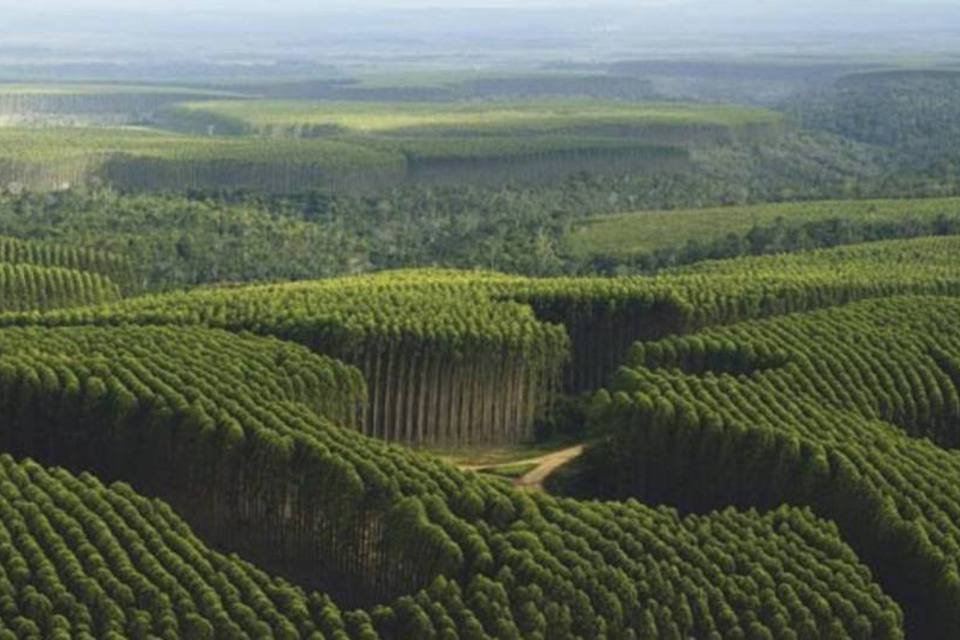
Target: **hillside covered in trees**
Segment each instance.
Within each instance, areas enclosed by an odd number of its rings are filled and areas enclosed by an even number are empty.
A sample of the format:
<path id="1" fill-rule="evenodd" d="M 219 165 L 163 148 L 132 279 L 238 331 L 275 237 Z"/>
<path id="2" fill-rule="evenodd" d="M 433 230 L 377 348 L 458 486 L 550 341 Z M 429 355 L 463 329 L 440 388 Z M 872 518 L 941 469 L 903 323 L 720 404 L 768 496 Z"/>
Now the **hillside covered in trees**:
<path id="1" fill-rule="evenodd" d="M 245 1 L 211 9 L 212 1 L 92 8 L 52 0 L 3 8 L 0 51 L 0 640 L 262 640 L 954 640 L 960 627 L 960 180 L 957 168 L 959 9 L 904 3 L 655 3 L 415 8 L 276 1 L 258 14 Z"/>
<path id="2" fill-rule="evenodd" d="M 0 410 L 15 427 L 4 432 L 4 526 L 15 531 L 2 560 L 8 583 L 4 623 L 14 635 L 221 637 L 616 637 L 715 636 L 900 638 L 907 632 L 938 638 L 959 608 L 949 575 L 954 558 L 947 517 L 929 509 L 951 509 L 943 489 L 955 439 L 957 367 L 948 320 L 960 285 L 955 237 L 868 243 L 817 252 L 702 263 L 656 277 L 536 279 L 450 271 L 409 272 L 249 288 L 210 288 L 51 311 L 9 312 L 0 317 Z M 545 494 L 520 491 L 491 476 L 463 471 L 407 445 L 506 443 L 533 438 L 530 419 L 545 415 L 563 390 L 584 390 L 586 453 Z M 116 259 L 10 240 L 6 254 L 116 273 Z M 81 578 L 105 561 L 110 573 Z M 892 562 L 888 544 L 903 546 Z"/>

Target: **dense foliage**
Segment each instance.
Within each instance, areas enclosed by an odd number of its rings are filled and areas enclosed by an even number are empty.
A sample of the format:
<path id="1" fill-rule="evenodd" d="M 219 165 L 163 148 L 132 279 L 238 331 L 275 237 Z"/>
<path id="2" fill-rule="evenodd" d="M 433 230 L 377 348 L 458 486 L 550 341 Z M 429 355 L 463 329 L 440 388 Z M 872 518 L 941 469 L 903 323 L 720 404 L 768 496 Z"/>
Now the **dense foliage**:
<path id="1" fill-rule="evenodd" d="M 959 293 L 960 279 L 955 263 L 960 237 L 877 243 L 805 254 L 708 263 L 656 277 L 533 279 L 492 274 L 443 271 L 403 271 L 358 277 L 264 286 L 212 288 L 130 299 L 114 305 L 2 317 L 0 323 L 59 325 L 106 324 L 144 324 L 201 325 L 236 331 L 248 331 L 294 341 L 360 367 L 371 392 L 362 425 L 366 434 L 421 445 L 516 442 L 529 439 L 560 385 L 571 391 L 591 390 L 603 385 L 634 339 L 647 339 L 745 319 L 835 305 L 858 299 L 906 293 Z"/>
<path id="2" fill-rule="evenodd" d="M 9 312 L 18 311 L 41 311 L 69 307 L 92 305 L 120 300 L 120 288 L 106 277 L 93 273 L 55 267 L 40 267 L 28 264 L 13 264 L 0 262 L 0 310 Z"/>
<path id="3" fill-rule="evenodd" d="M 107 184 L 132 190 L 207 188 L 246 188 L 284 192 L 316 187 L 337 190 L 363 189 L 402 182 L 405 172 L 405 161 L 402 154 L 332 140 L 253 140 L 187 136 L 141 128 L 62 127 L 54 128 L 0 128 L 0 185 L 10 190 L 32 189 L 46 191 L 91 184 Z"/>
<path id="4" fill-rule="evenodd" d="M 854 74 L 841 77 L 831 86 L 797 97 L 784 105 L 784 110 L 808 128 L 836 133 L 847 139 L 884 149 L 893 165 L 882 180 L 886 189 L 896 189 L 904 196 L 922 193 L 956 193 L 960 178 L 960 157 L 956 151 L 960 135 L 958 127 L 958 97 L 960 93 L 960 71 L 948 68 L 880 71 Z"/>
<path id="5" fill-rule="evenodd" d="M 400 189 L 374 196 L 338 196 L 322 192 L 277 196 L 234 193 L 194 193 L 189 197 L 174 195 L 123 195 L 105 189 L 0 196 L 0 234 L 91 247 L 126 257 L 133 278 L 111 267 L 108 276 L 137 290 L 159 290 L 212 282 L 245 282 L 316 278 L 411 266 L 479 268 L 533 275 L 627 271 L 735 255 L 784 251 L 891 237 L 954 233 L 953 200 L 831 202 L 734 208 L 700 213 L 687 210 L 630 216 L 596 219 L 597 234 L 624 226 L 616 241 L 628 243 L 647 232 L 641 222 L 651 219 L 657 221 L 639 256 L 587 238 L 579 245 L 569 243 L 582 223 L 594 226 L 588 214 L 632 210 L 639 199 L 623 194 L 643 185 L 583 177 L 554 186 L 501 188 L 441 187 Z M 684 191 L 687 180 L 647 179 L 645 196 L 653 206 L 687 201 L 697 190 Z M 708 234 L 691 241 L 691 227 L 714 213 L 724 214 L 711 226 L 719 237 Z M 733 218 L 743 210 L 749 220 Z"/>
<path id="6" fill-rule="evenodd" d="M 16 613 L 3 619 L 28 637 L 55 628 L 146 637 L 148 633 L 187 637 L 295 637 L 476 638 L 581 637 L 587 638 L 814 637 L 902 638 L 902 614 L 838 537 L 836 529 L 805 511 L 783 508 L 766 515 L 728 510 L 704 517 L 686 517 L 635 503 L 583 503 L 521 493 L 499 483 L 334 426 L 311 408 L 319 399 L 336 408 L 353 387 L 347 370 L 290 344 L 202 329 L 123 328 L 27 329 L 0 330 L 0 405 L 13 426 L 1 435 L 6 450 L 34 450 L 40 459 L 125 477 L 135 486 L 166 498 L 217 545 L 240 549 L 271 568 L 329 589 L 337 601 L 369 605 L 367 610 L 340 614 L 330 601 L 268 580 L 243 563 L 205 551 L 162 505 L 149 505 L 121 486 L 106 490 L 90 478 L 77 482 L 64 472 L 47 473 L 30 463 L 21 468 L 5 458 L 3 467 L 19 488 L 4 486 L 0 502 L 10 542 L 0 548 L 9 585 L 0 604 Z M 58 588 L 54 577 L 67 562 L 68 587 Z M 92 549 L 79 542 L 97 530 Z M 96 516 L 84 516 L 80 504 L 90 505 Z M 32 484 L 56 497 L 48 502 Z M 182 591 L 175 580 L 191 575 Z"/>
<path id="7" fill-rule="evenodd" d="M 951 194 L 959 184 L 949 160 L 951 73 L 850 76 L 812 98 L 800 132 L 770 111 L 724 106 L 542 101 L 403 105 L 233 100 L 169 106 L 186 98 L 242 97 L 155 87 L 8 87 L 0 92 L 0 113 L 60 125 L 154 119 L 183 133 L 143 128 L 0 128 L 0 530 L 0 638 L 374 638 L 768 640 L 947 638 L 960 626 L 960 278 L 960 211 L 955 200 L 830 202 L 690 211 L 666 209 L 831 197 Z M 519 490 L 502 478 L 460 470 L 413 447 L 500 449 L 533 439 L 538 429 L 584 416 L 590 421 L 586 454 L 567 475 L 584 501 Z M 733 65 L 723 76 L 750 82 L 760 103 L 795 86 L 824 88 L 813 67 L 798 66 L 788 86 L 755 87 L 758 71 Z M 530 81 L 479 78 L 435 85 L 436 93 L 519 92 Z M 647 92 L 652 85 L 638 78 L 578 79 L 602 91 Z M 529 90 L 549 94 L 562 89 L 547 72 Z M 570 238 L 587 221 L 595 235 L 577 248 Z M 591 401 L 566 397 L 551 416 L 560 392 L 594 391 Z M 326 89 L 280 83 L 270 95 Z M 337 90 L 377 92 L 375 79 Z M 572 277 L 597 271 L 626 277 Z"/>
<path id="8" fill-rule="evenodd" d="M 596 450 L 590 487 L 607 487 L 607 494 L 678 505 L 685 509 L 706 510 L 730 504 L 766 508 L 785 503 L 806 505 L 838 523 L 845 536 L 907 610 L 909 627 L 923 638 L 950 637 L 960 614 L 960 530 L 956 525 L 960 499 L 955 490 L 960 464 L 955 449 L 960 440 L 960 339 L 955 322 L 960 304 L 955 298 L 905 298 L 862 302 L 826 311 L 716 329 L 694 335 L 638 344 L 631 352 L 629 365 L 617 374 L 611 396 L 604 391 L 598 399 L 599 420 L 610 440 Z"/>
<path id="9" fill-rule="evenodd" d="M 394 274 L 247 288 L 217 288 L 151 298 L 138 298 L 116 308 L 89 308 L 75 315 L 48 318 L 42 322 L 78 324 L 97 316 L 97 323 L 198 324 L 239 331 L 246 330 L 295 341 L 361 367 L 371 392 L 363 419 L 363 429 L 367 434 L 417 445 L 434 444 L 450 445 L 515 442 L 532 439 L 535 419 L 542 415 L 560 381 L 562 367 L 568 357 L 568 338 L 562 326 L 538 321 L 529 306 L 492 299 L 491 292 L 508 287 L 512 280 L 505 276 L 447 272 L 402 272 Z M 35 321 L 24 316 L 10 321 Z"/>
<path id="10" fill-rule="evenodd" d="M 235 99 L 224 102 L 192 103 L 164 110 L 163 122 L 188 136 L 148 128 L 58 127 L 0 127 L 0 184 L 7 188 L 49 190 L 80 184 L 103 183 L 128 190 L 249 189 L 286 193 L 320 187 L 337 192 L 365 192 L 412 184 L 550 182 L 585 170 L 602 174 L 655 172 L 666 166 L 686 166 L 683 146 L 698 142 L 706 144 L 774 137 L 779 133 L 781 117 L 773 112 L 733 107 L 592 102 L 588 101 L 469 105 L 278 102 Z M 120 112 L 153 106 L 154 110 L 175 96 L 156 88 L 133 92 L 130 105 L 121 96 L 80 88 L 36 94 L 29 89 L 0 91 L 0 115 L 6 98 L 12 110 L 47 108 L 62 118 L 64 109 L 97 110 L 97 104 L 112 104 Z M 258 140 L 217 134 L 264 133 Z"/>
<path id="11" fill-rule="evenodd" d="M 15 264 L 26 264 L 47 267 L 57 267 L 97 273 L 122 282 L 128 277 L 130 266 L 127 260 L 120 254 L 66 244 L 54 244 L 37 241 L 26 241 L 8 237 L 0 237 L 0 261 Z"/>
<path id="12" fill-rule="evenodd" d="M 957 121 L 960 116 L 960 71 L 944 69 L 940 70 L 904 70 L 861 73 L 842 77 L 833 85 L 796 102 L 791 108 L 806 126 L 831 131 L 859 141 L 892 147 L 916 159 L 931 161 L 944 156 L 956 160 L 955 146 L 960 137 Z"/>
<path id="13" fill-rule="evenodd" d="M 578 100 L 403 103 L 279 101 L 231 98 L 225 101 L 209 101 L 216 93 L 197 92 L 200 100 L 163 109 L 158 121 L 187 135 L 146 128 L 70 128 L 71 121 L 52 120 L 60 128 L 0 128 L 0 184 L 6 188 L 57 189 L 66 185 L 105 184 L 128 190 L 245 189 L 288 193 L 320 188 L 341 194 L 376 193 L 411 185 L 460 185 L 553 184 L 581 171 L 604 177 L 610 184 L 603 197 L 616 193 L 644 208 L 894 192 L 930 193 L 943 188 L 955 189 L 955 180 L 941 172 L 916 171 L 906 178 L 891 170 L 885 153 L 843 137 L 799 132 L 773 111 L 729 105 Z M 117 104 L 99 109 L 106 117 L 129 109 L 132 118 L 152 105 L 154 111 L 176 97 L 176 90 L 159 87 L 115 87 L 113 93 L 79 85 L 71 88 L 15 88 L 6 94 L 15 110 L 35 103 L 55 113 L 74 103 L 90 111 L 98 104 Z M 664 193 L 662 186 L 682 179 L 682 188 Z"/>
<path id="14" fill-rule="evenodd" d="M 342 220 L 320 225 L 272 214 L 255 205 L 226 205 L 174 196 L 122 196 L 112 191 L 98 190 L 0 197 L 0 231 L 13 236 L 98 248 L 93 254 L 107 253 L 125 257 L 130 275 L 117 281 L 129 280 L 133 291 L 162 289 L 216 281 L 250 281 L 323 277 L 370 268 L 362 241 Z M 63 265 L 103 270 L 98 261 L 66 261 Z M 3 254 L 9 260 L 17 259 L 8 251 Z"/>
<path id="15" fill-rule="evenodd" d="M 159 638 L 167 639 L 336 637 L 345 627 L 339 611 L 329 599 L 319 595 L 305 596 L 301 590 L 274 578 L 233 556 L 224 556 L 208 549 L 166 504 L 139 496 L 127 485 L 117 484 L 107 487 L 88 473 L 76 476 L 62 469 L 49 470 L 31 461 L 19 463 L 5 454 L 0 457 L 0 559 L 0 637 L 5 639 L 108 640 Z M 354 627 L 355 637 L 365 637 L 362 627 Z"/>
<path id="16" fill-rule="evenodd" d="M 593 217 L 572 231 L 564 240 L 568 249 L 586 269 L 606 273 L 645 271 L 713 259 L 798 251 L 896 238 L 958 234 L 960 230 L 960 200 L 931 198 L 918 200 L 860 200 L 804 202 L 665 211 L 636 212 Z"/>
<path id="17" fill-rule="evenodd" d="M 127 263 L 120 256 L 100 251 L 5 237 L 0 237 L 0 311 L 41 311 L 74 306 L 84 306 L 117 301 L 121 296 L 121 289 L 117 282 L 127 284 Z"/>

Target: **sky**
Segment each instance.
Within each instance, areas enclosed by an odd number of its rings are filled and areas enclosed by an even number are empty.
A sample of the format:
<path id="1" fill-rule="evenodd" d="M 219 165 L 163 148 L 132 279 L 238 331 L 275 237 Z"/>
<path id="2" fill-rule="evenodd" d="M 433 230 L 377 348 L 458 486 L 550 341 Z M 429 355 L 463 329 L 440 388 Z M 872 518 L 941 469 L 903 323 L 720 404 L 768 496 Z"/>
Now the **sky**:
<path id="1" fill-rule="evenodd" d="M 102 8 L 131 10 L 136 9 L 178 9 L 213 10 L 234 8 L 257 9 L 310 10 L 327 9 L 340 10 L 359 7 L 379 8 L 386 7 L 397 8 L 435 6 L 505 6 L 510 7 L 531 6 L 586 7 L 597 3 L 586 0 L 525 0 L 521 2 L 514 0 L 43 0 L 44 8 L 71 9 Z M 22 0 L 0 0 L 0 7 L 13 9 L 30 5 Z M 629 5 L 625 0 L 606 0 L 605 4 Z M 651 0 L 655 2 L 681 2 L 685 0 Z M 642 4 L 646 0 L 638 0 L 637 4 Z"/>
<path id="2" fill-rule="evenodd" d="M 960 35 L 960 0 L 34 0 L 0 0 L 0 37 L 18 39 L 32 33 L 110 33 L 132 37 L 136 33 L 238 35 L 270 32 L 296 38 L 296 34 L 319 33 L 354 34 L 395 32 L 399 37 L 431 33 L 453 35 L 466 32 L 475 36 L 485 29 L 492 36 L 520 30 L 531 36 L 586 32 L 613 28 L 634 33 L 690 35 L 744 33 L 880 34 L 907 33 L 915 39 L 926 32 L 950 30 Z M 517 11 L 515 19 L 484 12 L 484 19 L 464 19 L 457 9 L 482 7 L 505 9 L 538 9 L 537 13 Z M 397 16 L 383 9 L 422 9 L 428 7 L 444 10 L 430 14 L 431 20 L 422 15 Z"/>
<path id="3" fill-rule="evenodd" d="M 92 10 L 118 10 L 126 12 L 157 12 L 180 11 L 197 12 L 236 11 L 263 13 L 315 13 L 381 9 L 458 8 L 486 7 L 511 8 L 550 8 L 563 9 L 608 6 L 621 7 L 686 3 L 690 0 L 410 0 L 44 0 L 34 3 L 24 0 L 0 0 L 0 9 L 15 12 L 84 12 Z"/>
<path id="4" fill-rule="evenodd" d="M 804 3 L 793 0 L 43 0 L 37 4 L 20 0 L 0 0 L 0 7 L 7 11 L 41 11 L 48 12 L 99 9 L 131 11 L 211 11 L 302 12 L 345 11 L 361 9 L 442 7 L 447 8 L 485 7 L 516 8 L 553 8 L 560 9 L 606 7 L 627 8 L 641 13 L 644 9 L 687 8 L 708 7 L 715 11 L 727 9 L 742 13 L 772 13 L 795 10 L 799 5 L 811 10 L 819 9 L 868 11 L 881 7 L 915 8 L 919 5 L 951 5 L 947 0 L 832 0 L 808 0 Z"/>
<path id="5" fill-rule="evenodd" d="M 740 56 L 781 48 L 807 55 L 857 47 L 886 55 L 953 52 L 960 49 L 960 0 L 0 0 L 0 56 L 47 56 L 58 61 L 78 53 L 101 60 L 113 55 L 179 55 L 188 61 L 231 56 L 254 59 L 328 60 L 337 56 L 364 64 L 366 55 L 417 61 L 427 54 L 456 56 L 458 64 L 481 51 L 495 58 L 535 49 L 582 60 L 629 58 L 641 51 L 690 56 L 690 51 L 734 51 Z M 464 15 L 459 8 L 533 9 L 537 11 L 485 11 Z M 428 14 L 396 10 L 434 8 Z"/>
<path id="6" fill-rule="evenodd" d="M 45 10 L 79 9 L 168 10 L 233 10 L 296 11 L 343 10 L 362 8 L 488 7 L 523 8 L 588 8 L 598 6 L 632 7 L 641 10 L 646 7 L 678 7 L 696 5 L 733 8 L 739 10 L 751 7 L 760 11 L 797 6 L 796 0 L 43 0 L 41 4 Z M 834 0 L 828 3 L 816 1 L 810 4 L 821 4 L 836 7 L 867 7 L 882 4 L 907 6 L 919 4 L 914 0 Z M 37 6 L 23 0 L 0 0 L 0 8 L 13 9 Z"/>

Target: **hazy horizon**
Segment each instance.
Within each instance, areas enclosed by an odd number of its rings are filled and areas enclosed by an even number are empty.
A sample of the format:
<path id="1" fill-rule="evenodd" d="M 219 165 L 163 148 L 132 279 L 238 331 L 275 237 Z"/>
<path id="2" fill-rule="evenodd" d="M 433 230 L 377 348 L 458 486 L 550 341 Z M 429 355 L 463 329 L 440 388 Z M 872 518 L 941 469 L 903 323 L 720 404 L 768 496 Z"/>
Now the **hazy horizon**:
<path id="1" fill-rule="evenodd" d="M 265 63 L 287 59 L 342 68 L 529 68 L 558 62 L 593 63 L 627 59 L 669 58 L 750 59 L 794 57 L 801 59 L 855 57 L 860 61 L 900 60 L 921 56 L 952 59 L 960 44 L 960 6 L 942 2 L 911 3 L 906 0 L 816 0 L 803 4 L 787 1 L 625 0 L 541 0 L 520 3 L 501 0 L 372 0 L 332 1 L 291 0 L 226 2 L 222 0 L 46 0 L 40 5 L 0 0 L 5 15 L 0 28 L 0 64 L 141 64 L 174 59 L 220 63 L 224 60 Z"/>

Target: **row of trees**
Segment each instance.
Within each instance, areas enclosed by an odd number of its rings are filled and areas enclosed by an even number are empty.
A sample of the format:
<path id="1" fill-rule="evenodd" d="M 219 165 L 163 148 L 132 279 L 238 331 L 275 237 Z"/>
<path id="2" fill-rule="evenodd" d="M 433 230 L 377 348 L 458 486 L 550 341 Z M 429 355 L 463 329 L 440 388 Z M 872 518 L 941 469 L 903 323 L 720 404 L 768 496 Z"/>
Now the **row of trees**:
<path id="1" fill-rule="evenodd" d="M 47 267 L 57 267 L 98 273 L 120 282 L 124 281 L 129 269 L 129 263 L 122 255 L 101 250 L 62 244 L 25 240 L 9 237 L 0 237 L 0 262 L 15 264 L 29 264 Z"/>
<path id="2" fill-rule="evenodd" d="M 908 293 L 959 293 L 960 285 L 954 257 L 960 249 L 959 237 L 935 237 L 864 244 L 798 254 L 754 257 L 705 263 L 674 270 L 657 277 L 521 279 L 498 287 L 496 296 L 530 304 L 540 319 L 564 325 L 571 335 L 573 358 L 566 375 L 566 389 L 577 391 L 596 389 L 606 383 L 633 342 L 689 332 L 703 327 L 839 305 L 855 300 Z"/>
<path id="3" fill-rule="evenodd" d="M 838 523 L 844 536 L 906 610 L 908 630 L 926 638 L 949 638 L 960 621 L 960 531 L 958 527 L 960 460 L 953 449 L 960 443 L 960 340 L 955 321 L 960 305 L 955 297 L 898 297 L 864 301 L 834 309 L 713 329 L 697 335 L 638 344 L 631 353 L 629 366 L 617 373 L 612 392 L 600 392 L 593 407 L 598 426 L 610 437 L 588 456 L 591 479 L 610 496 L 634 496 L 698 511 L 727 506 L 771 508 L 783 503 L 806 505 Z"/>
<path id="4" fill-rule="evenodd" d="M 75 128 L 27 129 L 9 128 L 2 131 L 4 151 L 0 160 L 0 185 L 11 190 L 28 189 L 46 191 L 104 183 L 128 190 L 252 189 L 270 192 L 290 192 L 316 188 L 338 191 L 363 191 L 393 187 L 405 179 L 407 163 L 399 151 L 380 150 L 357 144 L 324 140 L 258 140 L 190 137 L 140 129 Z"/>
<path id="5" fill-rule="evenodd" d="M 267 137 L 311 137 L 326 128 L 328 133 L 367 142 L 417 137 L 428 139 L 458 139 L 460 144 L 474 138 L 539 138 L 560 141 L 576 136 L 687 145 L 695 143 L 776 137 L 787 128 L 784 118 L 774 111 L 733 105 L 659 104 L 585 100 L 503 101 L 458 103 L 334 102 L 233 100 L 186 103 L 165 110 L 163 115 L 171 126 L 194 132 L 204 132 L 208 124 L 219 128 L 221 133 Z"/>
<path id="6" fill-rule="evenodd" d="M 564 364 L 568 358 L 569 342 L 563 326 L 539 321 L 526 305 L 492 300 L 489 287 L 506 277 L 441 271 L 419 271 L 273 286 L 215 289 L 139 298 L 101 309 L 88 308 L 42 319 L 48 324 L 121 323 L 204 325 L 236 331 L 250 331 L 295 341 L 359 367 L 368 385 L 369 399 L 360 425 L 366 434 L 420 446 L 519 442 L 533 439 L 535 420 L 543 415 L 559 386 Z M 36 318 L 8 317 L 9 322 L 30 324 Z"/>
<path id="7" fill-rule="evenodd" d="M 960 287 L 954 263 L 960 240 L 949 237 L 887 242 L 791 256 L 774 256 L 706 264 L 656 278 L 588 279 L 526 279 L 471 272 L 409 271 L 314 282 L 241 288 L 217 288 L 137 298 L 102 309 L 91 308 L 0 318 L 4 324 L 154 324 L 199 325 L 270 335 L 300 343 L 354 365 L 362 371 L 370 392 L 361 423 L 364 434 L 420 446 L 509 443 L 532 439 L 537 418 L 543 416 L 561 385 L 571 392 L 603 386 L 633 341 L 689 331 L 705 326 L 843 304 L 853 300 L 905 293 L 956 293 Z"/>
<path id="8" fill-rule="evenodd" d="M 960 447 L 960 397 L 951 373 L 953 356 L 940 348 L 952 345 L 953 337 L 931 319 L 932 311 L 927 310 L 917 318 L 903 318 L 893 330 L 885 324 L 878 326 L 876 318 L 890 316 L 888 300 L 878 300 L 824 313 L 810 314 L 773 327 L 768 323 L 757 322 L 740 324 L 711 335 L 668 338 L 658 342 L 639 343 L 630 351 L 630 364 L 652 369 L 677 367 L 689 372 L 700 373 L 707 371 L 746 375 L 765 369 L 793 365 L 811 380 L 816 379 L 822 383 L 824 400 L 840 408 L 858 410 L 866 419 L 892 422 L 914 437 L 927 437 L 946 448 Z M 914 298 L 916 304 L 936 309 L 944 305 L 939 298 Z M 916 332 L 929 329 L 936 334 L 931 341 L 919 340 Z M 844 342 L 838 333 L 850 333 L 856 326 L 857 342 Z M 833 323 L 826 327 L 824 317 L 828 315 Z"/>
<path id="9" fill-rule="evenodd" d="M 682 110 L 673 122 L 654 122 L 586 115 L 556 127 L 533 121 L 529 129 L 493 128 L 478 138 L 484 127 L 468 123 L 463 130 L 435 129 L 400 131 L 401 137 L 344 135 L 335 125 L 292 125 L 287 133 L 304 134 L 305 138 L 262 137 L 255 139 L 208 134 L 244 134 L 257 128 L 229 114 L 214 114 L 207 120 L 197 109 L 179 108 L 164 116 L 164 123 L 196 135 L 189 136 L 111 130 L 93 134 L 80 128 L 62 128 L 43 133 L 10 131 L 5 136 L 7 149 L 0 171 L 0 182 L 43 190 L 104 181 L 119 188 L 135 190 L 248 189 L 287 193 L 318 188 L 344 194 L 374 194 L 387 197 L 397 187 L 460 183 L 501 187 L 513 183 L 558 183 L 579 173 L 590 172 L 606 184 L 595 194 L 600 206 L 575 213 L 605 208 L 604 199 L 621 198 L 621 210 L 844 195 L 879 192 L 884 166 L 869 147 L 851 149 L 834 138 L 786 131 L 780 122 L 764 113 L 756 122 L 751 114 L 718 125 L 701 122 L 696 114 L 685 120 Z M 938 174 L 929 181 L 939 184 L 945 177 Z M 698 148 L 692 156 L 685 148 L 692 144 Z"/>
<path id="10" fill-rule="evenodd" d="M 324 596 L 306 597 L 300 589 L 270 577 L 235 557 L 221 555 L 207 548 L 165 504 L 144 499 L 126 485 L 105 486 L 87 473 L 77 477 L 62 469 L 48 470 L 31 461 L 19 462 L 6 455 L 0 457 L 0 564 L 3 568 L 0 587 L 0 638 L 96 639 L 149 638 L 177 639 L 334 637 L 346 627 L 338 608 Z M 357 624 L 353 637 L 371 637 L 372 630 Z"/>
<path id="11" fill-rule="evenodd" d="M 521 139 L 504 141 L 504 149 L 497 149 L 490 139 L 458 141 L 441 140 L 424 142 L 397 143 L 408 159 L 407 180 L 420 184 L 469 184 L 494 186 L 512 183 L 549 183 L 583 172 L 604 175 L 614 175 L 628 173 L 655 173 L 681 170 L 690 167 L 689 155 L 683 148 L 637 144 L 616 144 L 610 141 L 588 139 L 578 141 Z"/>
<path id="12" fill-rule="evenodd" d="M 532 637 L 641 638 L 822 636 L 902 638 L 900 609 L 876 585 L 834 528 L 805 511 L 786 507 L 765 515 L 728 510 L 703 517 L 680 518 L 674 511 L 635 503 L 579 502 L 529 494 L 337 426 L 318 415 L 313 405 L 326 398 L 324 413 L 335 416 L 355 394 L 356 373 L 294 345 L 210 329 L 129 327 L 4 329 L 0 333 L 0 413 L 11 427 L 0 434 L 0 448 L 17 453 L 31 451 L 41 460 L 127 479 L 139 490 L 166 498 L 212 545 L 242 552 L 271 570 L 329 589 L 341 604 L 367 607 L 341 615 L 328 599 L 271 582 L 242 564 L 178 542 L 187 533 L 161 504 L 132 510 L 90 479 L 83 482 L 118 511 L 92 506 L 93 515 L 76 517 L 86 532 L 108 527 L 126 554 L 111 543 L 101 555 L 118 580 L 97 574 L 115 604 L 90 627 L 123 634 L 178 633 L 185 637 L 309 637 L 408 638 L 413 637 L 528 638 Z M 34 576 L 52 548 L 75 550 L 83 569 L 66 591 L 96 588 L 82 577 L 100 566 L 73 530 L 51 513 L 65 544 L 45 543 L 26 561 L 30 571 L 17 573 L 18 561 L 0 559 L 6 575 Z M 42 608 L 26 616 L 43 630 L 60 622 Z M 18 510 L 49 503 L 26 487 L 30 501 L 11 501 Z M 8 531 L 22 532 L 14 514 L 0 516 Z M 150 559 L 155 556 L 171 576 L 150 588 L 163 574 Z M 138 510 L 155 526 L 157 536 L 138 522 Z M 126 501 L 141 505 L 128 489 L 117 488 Z M 136 551 L 140 539 L 149 546 L 148 553 Z M 70 498 L 58 497 L 52 503 L 72 505 Z M 19 548 L 28 537 L 10 536 Z M 180 575 L 192 577 L 178 589 Z M 99 504 L 84 494 L 82 504 Z M 158 536 L 171 547 L 161 551 Z"/>
<path id="13" fill-rule="evenodd" d="M 61 147 L 48 147 L 37 141 L 21 140 L 11 143 L 11 150 L 0 161 L 0 186 L 14 190 L 46 191 L 103 184 L 129 192 L 245 190 L 272 193 L 294 193 L 312 189 L 348 194 L 380 193 L 405 186 L 452 185 L 466 184 L 497 187 L 514 183 L 526 184 L 551 183 L 584 172 L 613 176 L 630 172 L 648 174 L 682 170 L 689 167 L 688 153 L 678 148 L 596 142 L 590 138 L 577 144 L 552 145 L 549 140 L 522 151 L 507 146 L 499 150 L 485 139 L 477 150 L 469 143 L 459 146 L 444 141 L 438 146 L 392 142 L 369 146 L 328 140 L 297 140 L 183 139 L 172 136 L 119 141 L 115 149 L 100 148 L 99 142 L 73 137 L 66 133 Z"/>
<path id="14" fill-rule="evenodd" d="M 933 217 L 909 215 L 905 213 L 901 219 L 875 220 L 839 215 L 832 219 L 794 222 L 785 218 L 779 218 L 772 224 L 759 224 L 752 227 L 744 234 L 730 233 L 724 237 L 707 241 L 692 239 L 681 245 L 659 249 L 652 252 L 627 256 L 597 255 L 590 256 L 588 270 L 607 275 L 653 271 L 710 260 L 726 259 L 754 255 L 789 253 L 894 239 L 960 234 L 960 214 L 953 212 L 939 214 Z"/>
<path id="15" fill-rule="evenodd" d="M 0 365 L 0 411 L 21 428 L 6 430 L 0 440 L 2 450 L 79 470 L 90 470 L 107 479 L 127 479 L 142 491 L 168 499 L 210 543 L 230 550 L 245 551 L 271 570 L 303 579 L 306 585 L 329 587 L 347 602 L 382 597 L 448 557 L 429 546 L 437 540 L 423 534 L 410 539 L 409 546 L 432 548 L 414 563 L 403 563 L 382 540 L 383 523 L 392 516 L 382 502 L 397 492 L 384 471 L 365 461 L 364 475 L 373 474 L 378 484 L 365 492 L 362 478 L 347 463 L 364 457 L 366 452 L 340 445 L 335 453 L 317 438 L 346 432 L 363 406 L 364 383 L 356 370 L 297 346 L 271 339 L 241 338 L 224 332 L 195 328 L 60 329 L 4 331 L 5 357 Z"/>
<path id="16" fill-rule="evenodd" d="M 114 302 L 120 299 L 120 288 L 108 278 L 92 272 L 52 267 L 41 267 L 28 264 L 12 264 L 0 261 L 0 310 L 8 312 L 29 312 Z"/>

